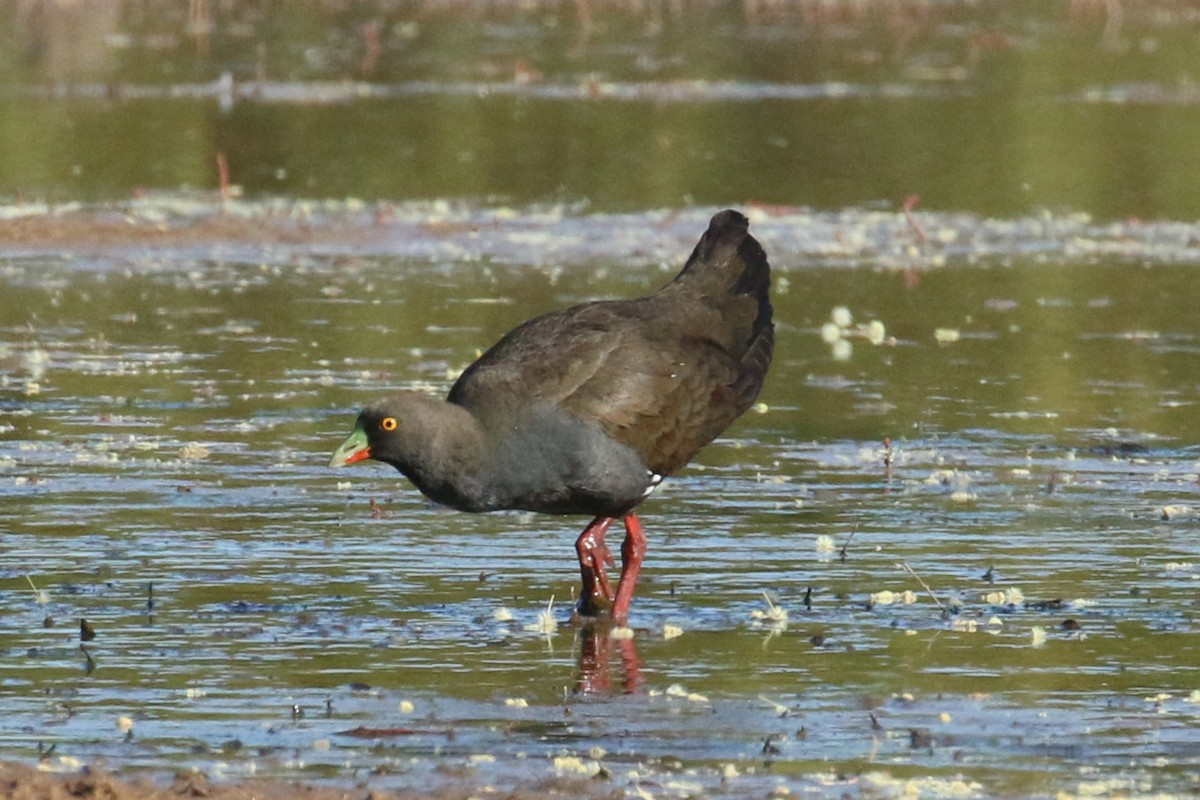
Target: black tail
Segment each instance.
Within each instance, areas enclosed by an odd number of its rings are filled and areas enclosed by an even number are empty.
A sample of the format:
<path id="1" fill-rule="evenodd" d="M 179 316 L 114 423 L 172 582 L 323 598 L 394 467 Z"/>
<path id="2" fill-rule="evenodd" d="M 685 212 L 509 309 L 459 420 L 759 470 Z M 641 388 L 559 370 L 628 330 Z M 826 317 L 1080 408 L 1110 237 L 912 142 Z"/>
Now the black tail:
<path id="1" fill-rule="evenodd" d="M 750 296 L 756 301 L 758 309 L 747 345 L 754 341 L 762 331 L 771 325 L 773 310 L 769 297 L 770 279 L 770 268 L 765 252 L 757 240 L 748 233 L 749 220 L 736 210 L 725 210 L 715 215 L 687 261 L 677 280 L 700 284 L 697 288 L 711 296 L 726 293 L 737 296 Z"/>
<path id="2" fill-rule="evenodd" d="M 749 234 L 747 217 L 733 210 L 725 210 L 715 215 L 676 280 L 686 292 L 704 299 L 705 303 L 721 308 L 733 340 L 718 335 L 714 340 L 723 340 L 727 353 L 737 360 L 737 378 L 729 387 L 733 394 L 733 414 L 725 425 L 753 403 L 762 387 L 773 353 L 774 340 L 773 311 L 769 296 L 770 268 L 765 252 L 757 240 Z"/>

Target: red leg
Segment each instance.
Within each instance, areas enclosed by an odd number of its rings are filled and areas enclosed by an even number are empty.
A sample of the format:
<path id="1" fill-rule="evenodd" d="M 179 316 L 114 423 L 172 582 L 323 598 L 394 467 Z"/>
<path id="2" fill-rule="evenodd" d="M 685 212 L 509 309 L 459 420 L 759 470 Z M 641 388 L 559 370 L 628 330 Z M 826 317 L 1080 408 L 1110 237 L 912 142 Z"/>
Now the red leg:
<path id="1" fill-rule="evenodd" d="M 580 613 L 590 615 L 597 613 L 612 604 L 614 596 L 604 568 L 614 562 L 603 538 L 615 518 L 601 516 L 596 518 L 585 528 L 576 541 L 576 548 L 581 570 L 582 588 L 579 606 Z"/>
<path id="2" fill-rule="evenodd" d="M 640 522 L 635 514 L 631 512 L 623 518 L 626 531 L 626 537 L 622 545 L 622 572 L 615 599 L 612 606 L 612 619 L 621 624 L 626 623 L 636 584 L 647 544 Z"/>

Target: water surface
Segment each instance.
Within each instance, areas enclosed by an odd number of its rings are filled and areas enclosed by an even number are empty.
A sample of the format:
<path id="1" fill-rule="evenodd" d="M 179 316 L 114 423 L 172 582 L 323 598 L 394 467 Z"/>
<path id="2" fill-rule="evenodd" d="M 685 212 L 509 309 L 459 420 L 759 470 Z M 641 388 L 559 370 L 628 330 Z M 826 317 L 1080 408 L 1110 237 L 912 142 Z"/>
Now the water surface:
<path id="1" fill-rule="evenodd" d="M 438 226 L 378 248 L 246 246 L 239 257 L 171 257 L 108 245 L 79 256 L 11 255 L 3 265 L 3 412 L 0 445 L 3 750 L 24 759 L 54 745 L 49 765 L 100 758 L 125 767 L 193 766 L 224 777 L 263 773 L 406 787 L 475 777 L 500 784 L 530 776 L 597 772 L 621 792 L 746 796 L 788 790 L 876 795 L 912 788 L 977 795 L 1192 790 L 1197 767 L 1196 488 L 1199 477 L 1194 263 L 1184 247 L 1171 259 L 964 255 L 926 244 L 906 267 L 846 266 L 845 255 L 817 256 L 825 225 L 864 238 L 879 217 L 754 211 L 752 224 L 776 266 L 777 355 L 762 403 L 643 507 L 650 548 L 629 642 L 565 625 L 576 578 L 571 542 L 584 521 L 519 514 L 465 515 L 431 506 L 385 466 L 331 472 L 325 465 L 364 400 L 400 386 L 441 391 L 478 350 L 530 314 L 590 297 L 635 296 L 670 279 L 711 209 L 632 218 L 467 213 L 460 225 L 495 243 L 496 258 L 428 256 L 447 243 Z M 987 240 L 979 221 L 924 215 L 928 230 L 958 229 L 964 242 Z M 891 244 L 905 253 L 907 221 L 895 216 Z M 821 329 L 850 312 L 837 345 Z M 81 651 L 79 617 L 97 632 Z M 556 627 L 539 627 L 550 602 Z"/>
<path id="2" fill-rule="evenodd" d="M 1200 768 L 1197 591 L 1199 217 L 1195 13 L 1186 3 L 1040 3 L 502 4 L 188 4 L 22 3 L 0 9 L 0 754 L 62 770 L 94 762 L 152 774 L 195 768 L 223 780 L 261 774 L 381 790 L 525 788 L 568 776 L 624 797 L 903 796 L 1123 796 L 1194 793 Z M 400 387 L 441 393 L 482 348 L 531 315 L 589 298 L 638 296 L 670 280 L 715 210 L 745 208 L 774 265 L 779 348 L 761 404 L 644 505 L 650 547 L 629 640 L 567 624 L 577 573 L 571 543 L 586 520 L 454 513 L 432 506 L 385 466 L 326 467 L 364 401 Z"/>

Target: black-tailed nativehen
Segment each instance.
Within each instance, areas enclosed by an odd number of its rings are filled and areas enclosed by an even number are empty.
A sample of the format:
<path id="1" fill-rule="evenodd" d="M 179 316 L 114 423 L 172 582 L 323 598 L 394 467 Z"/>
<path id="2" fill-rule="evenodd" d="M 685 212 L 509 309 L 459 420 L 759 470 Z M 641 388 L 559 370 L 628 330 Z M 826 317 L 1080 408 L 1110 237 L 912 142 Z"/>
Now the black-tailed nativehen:
<path id="1" fill-rule="evenodd" d="M 517 509 L 560 515 L 586 515 L 594 517 L 575 542 L 583 580 L 579 613 L 596 615 L 608 610 L 614 622 L 626 623 L 647 543 L 635 510 L 666 477 L 675 473 L 753 404 L 761 389 L 772 357 L 774 338 L 768 261 L 761 245 L 748 233 L 748 219 L 734 210 L 716 213 L 679 275 L 656 293 L 637 299 L 588 302 L 534 318 L 509 332 L 460 375 L 444 400 L 405 390 L 380 400 L 363 409 L 351 434 L 332 457 L 331 467 L 372 459 L 392 465 L 433 501 L 466 512 Z M 603 536 L 616 519 L 625 525 L 621 573 L 615 592 L 604 569 L 613 563 Z"/>

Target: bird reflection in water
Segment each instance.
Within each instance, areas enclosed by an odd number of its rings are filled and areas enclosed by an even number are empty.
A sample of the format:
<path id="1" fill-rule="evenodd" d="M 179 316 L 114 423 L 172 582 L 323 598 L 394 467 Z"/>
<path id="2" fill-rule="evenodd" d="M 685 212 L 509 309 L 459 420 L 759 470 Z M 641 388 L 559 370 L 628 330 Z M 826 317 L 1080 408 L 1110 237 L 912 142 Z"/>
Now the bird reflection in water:
<path id="1" fill-rule="evenodd" d="M 632 694 L 640 691 L 643 681 L 640 662 L 634 639 L 628 635 L 620 635 L 626 628 L 616 628 L 606 623 L 586 624 L 579 629 L 578 638 L 580 643 L 578 676 L 576 683 L 576 691 L 581 694 L 611 694 L 615 693 Z"/>

